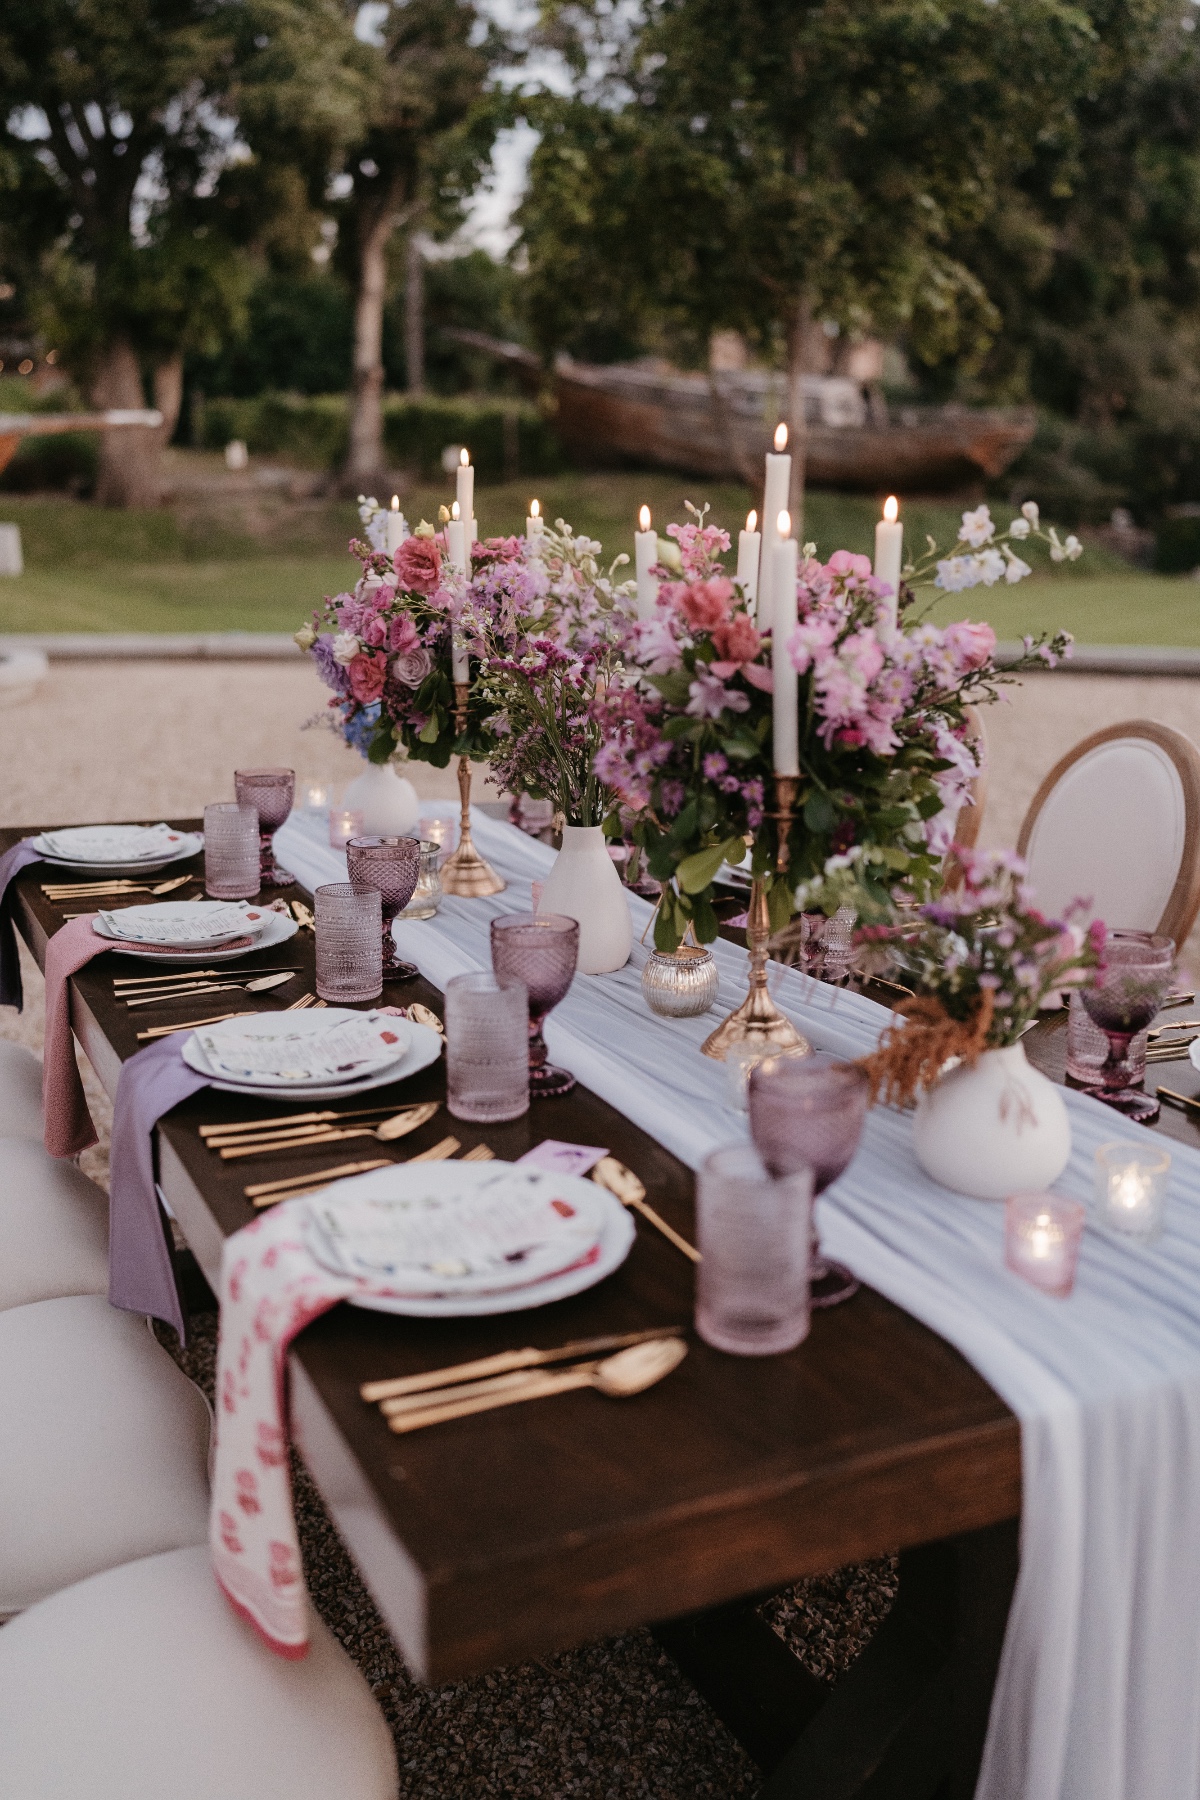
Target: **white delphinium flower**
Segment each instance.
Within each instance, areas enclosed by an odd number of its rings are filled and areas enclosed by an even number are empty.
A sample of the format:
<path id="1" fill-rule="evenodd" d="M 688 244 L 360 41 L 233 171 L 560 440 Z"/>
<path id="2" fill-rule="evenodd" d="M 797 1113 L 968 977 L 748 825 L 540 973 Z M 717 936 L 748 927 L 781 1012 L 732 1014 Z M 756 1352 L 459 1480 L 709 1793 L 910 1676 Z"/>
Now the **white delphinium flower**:
<path id="1" fill-rule="evenodd" d="M 994 534 L 994 526 L 988 506 L 984 503 L 973 512 L 963 512 L 960 539 L 977 549 L 990 542 Z"/>
<path id="2" fill-rule="evenodd" d="M 948 592 L 955 592 L 974 587 L 981 580 L 975 557 L 951 557 L 938 561 L 935 586 Z"/>
<path id="3" fill-rule="evenodd" d="M 1034 529 L 1038 528 L 1040 516 L 1038 504 L 1032 501 L 1027 501 L 1022 506 L 1021 511 L 1023 516 Z"/>
<path id="4" fill-rule="evenodd" d="M 1082 553 L 1083 547 L 1078 537 L 1073 534 L 1069 534 L 1064 545 L 1064 552 L 1067 560 L 1075 561 Z"/>
<path id="5" fill-rule="evenodd" d="M 385 552 L 387 547 L 387 525 L 385 509 L 381 508 L 375 497 L 367 497 L 360 495 L 358 499 L 358 511 L 360 520 L 365 530 L 366 537 L 372 549 L 378 552 Z"/>
<path id="6" fill-rule="evenodd" d="M 1020 540 L 1028 538 L 1032 528 L 1029 520 L 1022 516 L 1011 521 L 1008 530 L 1008 536 Z"/>
<path id="7" fill-rule="evenodd" d="M 1006 566 L 1004 558 L 997 548 L 992 547 L 985 550 L 973 559 L 978 571 L 978 580 L 989 587 L 1006 575 Z"/>
<path id="8" fill-rule="evenodd" d="M 1032 568 L 1005 545 L 1004 552 L 1006 560 L 1004 579 L 1009 585 L 1013 585 L 1032 574 Z"/>
<path id="9" fill-rule="evenodd" d="M 341 632 L 334 637 L 332 653 L 334 660 L 342 666 L 348 666 L 361 651 L 361 645 L 357 636 L 349 632 Z"/>

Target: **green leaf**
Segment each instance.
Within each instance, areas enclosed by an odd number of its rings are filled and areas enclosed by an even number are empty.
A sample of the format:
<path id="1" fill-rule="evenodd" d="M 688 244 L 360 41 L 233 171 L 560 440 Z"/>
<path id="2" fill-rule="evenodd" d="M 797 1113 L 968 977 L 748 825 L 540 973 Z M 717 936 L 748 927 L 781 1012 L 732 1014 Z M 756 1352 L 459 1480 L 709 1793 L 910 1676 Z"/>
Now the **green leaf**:
<path id="1" fill-rule="evenodd" d="M 770 926 L 773 933 L 781 930 L 789 923 L 794 911 L 794 896 L 790 883 L 785 879 L 779 879 L 772 882 L 767 897 Z"/>
<path id="2" fill-rule="evenodd" d="M 814 787 L 806 799 L 803 811 L 804 823 L 812 833 L 826 833 L 832 830 L 836 820 L 836 812 L 828 796 L 822 789 Z"/>
<path id="3" fill-rule="evenodd" d="M 697 852 L 683 859 L 676 872 L 680 887 L 688 894 L 698 893 L 709 886 L 724 862 L 731 857 L 740 860 L 743 846 L 741 837 L 733 837 L 722 843 Z"/>
<path id="4" fill-rule="evenodd" d="M 697 940 L 702 943 L 708 943 L 715 940 L 719 932 L 719 921 L 710 901 L 698 896 L 692 903 L 693 928 Z"/>
<path id="5" fill-rule="evenodd" d="M 435 743 L 440 734 L 441 726 L 439 715 L 435 712 L 428 720 L 418 735 L 420 742 L 431 745 Z"/>

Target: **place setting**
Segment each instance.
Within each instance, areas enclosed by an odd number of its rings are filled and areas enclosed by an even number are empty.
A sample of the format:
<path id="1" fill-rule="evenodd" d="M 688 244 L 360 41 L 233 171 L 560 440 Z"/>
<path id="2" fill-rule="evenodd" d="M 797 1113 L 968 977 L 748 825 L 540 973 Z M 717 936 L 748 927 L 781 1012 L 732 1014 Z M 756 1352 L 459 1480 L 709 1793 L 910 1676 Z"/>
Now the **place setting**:
<path id="1" fill-rule="evenodd" d="M 159 872 L 172 864 L 193 858 L 204 848 L 203 836 L 162 823 L 151 826 L 115 825 L 73 827 L 42 832 L 29 841 L 42 860 L 53 866 L 84 874 L 120 876 L 131 871 L 141 875 Z"/>

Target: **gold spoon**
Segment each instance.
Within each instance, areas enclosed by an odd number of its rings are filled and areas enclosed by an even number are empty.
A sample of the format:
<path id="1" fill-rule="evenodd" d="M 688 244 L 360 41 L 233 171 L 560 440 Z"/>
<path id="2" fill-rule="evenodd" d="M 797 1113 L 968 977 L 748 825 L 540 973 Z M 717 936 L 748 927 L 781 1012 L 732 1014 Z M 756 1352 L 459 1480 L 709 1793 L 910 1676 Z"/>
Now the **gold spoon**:
<path id="1" fill-rule="evenodd" d="M 388 1417 L 389 1430 L 399 1434 L 503 1406 L 590 1387 L 611 1398 L 625 1398 L 641 1393 L 671 1373 L 687 1355 L 688 1346 L 681 1338 L 669 1337 L 627 1348 L 610 1357 L 560 1372 L 538 1372 L 514 1378 L 512 1386 L 485 1394 L 465 1393 L 462 1398 L 448 1398 L 434 1405 L 419 1405 Z"/>
<path id="2" fill-rule="evenodd" d="M 229 981 L 218 983 L 200 983 L 176 986 L 147 993 L 138 992 L 128 997 L 121 995 L 128 1008 L 163 1004 L 180 997 L 189 999 L 198 996 L 238 990 L 248 993 L 267 992 L 293 980 L 292 972 L 273 972 L 247 982 Z"/>
<path id="3" fill-rule="evenodd" d="M 596 1164 L 591 1173 L 592 1180 L 609 1191 L 628 1208 L 635 1210 L 652 1225 L 670 1242 L 696 1264 L 701 1261 L 701 1253 L 666 1222 L 645 1200 L 646 1189 L 640 1179 L 625 1165 L 612 1156 L 605 1156 Z"/>
<path id="4" fill-rule="evenodd" d="M 209 1148 L 217 1148 L 221 1160 L 232 1160 L 272 1153 L 278 1154 L 341 1142 L 354 1138 L 370 1137 L 383 1142 L 396 1141 L 418 1129 L 439 1111 L 440 1102 L 430 1102 L 397 1113 L 376 1126 L 366 1125 L 352 1126 L 342 1129 L 326 1126 L 302 1127 L 297 1130 L 270 1137 L 258 1137 L 249 1142 L 244 1141 L 225 1145 L 209 1143 Z"/>

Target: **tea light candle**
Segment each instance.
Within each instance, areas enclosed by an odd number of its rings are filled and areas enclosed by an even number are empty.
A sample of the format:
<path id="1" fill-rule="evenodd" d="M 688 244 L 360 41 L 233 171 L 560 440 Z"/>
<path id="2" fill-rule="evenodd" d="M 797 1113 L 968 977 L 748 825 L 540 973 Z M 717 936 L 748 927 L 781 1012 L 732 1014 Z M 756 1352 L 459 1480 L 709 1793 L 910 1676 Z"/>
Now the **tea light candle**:
<path id="1" fill-rule="evenodd" d="M 883 514 L 875 529 L 875 552 L 873 573 L 878 579 L 889 584 L 892 591 L 887 601 L 892 623 L 896 623 L 903 548 L 903 526 L 899 520 L 899 504 L 896 496 L 890 496 L 884 501 Z"/>
<path id="2" fill-rule="evenodd" d="M 636 604 L 639 621 L 653 617 L 656 609 L 658 581 L 649 573 L 658 560 L 658 541 L 656 532 L 652 529 L 651 514 L 648 506 L 642 505 L 639 515 L 639 529 L 635 534 Z"/>
<path id="3" fill-rule="evenodd" d="M 1086 1211 L 1081 1202 L 1050 1193 L 1020 1193 L 1007 1197 L 1005 1219 L 1005 1255 L 1007 1267 L 1035 1286 L 1058 1297 L 1066 1297 L 1072 1291 Z"/>
<path id="4" fill-rule="evenodd" d="M 1165 1199 L 1171 1160 L 1168 1151 L 1146 1148 L 1126 1142 L 1113 1142 L 1099 1147 L 1095 1155 L 1095 1199 L 1098 1220 L 1110 1229 L 1143 1242 L 1153 1242 L 1161 1234 Z"/>
<path id="5" fill-rule="evenodd" d="M 345 809 L 339 810 L 335 809 L 330 811 L 329 822 L 329 842 L 333 849 L 344 849 L 350 838 L 362 835 L 364 828 L 364 814 L 358 810 Z"/>
<path id="6" fill-rule="evenodd" d="M 297 785 L 296 802 L 300 810 L 315 812 L 324 812 L 330 807 L 332 797 L 330 784 L 316 780 L 311 780 Z"/>
<path id="7" fill-rule="evenodd" d="M 391 504 L 386 516 L 386 547 L 388 555 L 393 555 L 405 538 L 406 522 L 401 514 L 398 495 L 393 494 Z"/>
<path id="8" fill-rule="evenodd" d="M 526 518 L 525 533 L 527 540 L 532 540 L 542 535 L 544 531 L 544 519 L 540 516 L 540 502 L 535 498 L 530 503 L 530 511 Z"/>
<path id="9" fill-rule="evenodd" d="M 757 529 L 757 513 L 752 509 L 747 516 L 745 528 L 739 532 L 736 581 L 740 585 L 747 600 L 748 611 L 751 617 L 755 617 L 759 578 L 760 554 L 762 535 Z"/>

